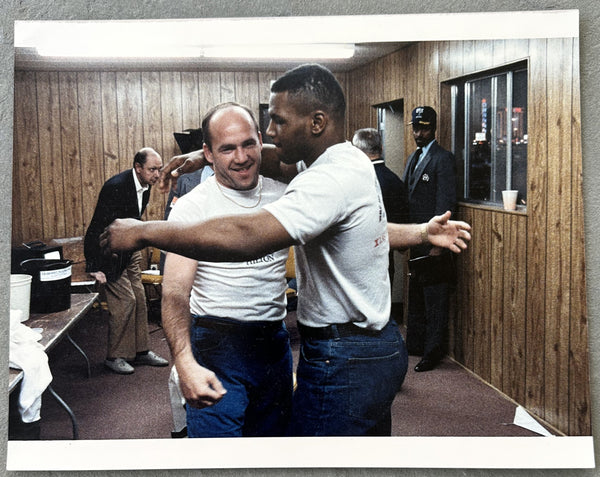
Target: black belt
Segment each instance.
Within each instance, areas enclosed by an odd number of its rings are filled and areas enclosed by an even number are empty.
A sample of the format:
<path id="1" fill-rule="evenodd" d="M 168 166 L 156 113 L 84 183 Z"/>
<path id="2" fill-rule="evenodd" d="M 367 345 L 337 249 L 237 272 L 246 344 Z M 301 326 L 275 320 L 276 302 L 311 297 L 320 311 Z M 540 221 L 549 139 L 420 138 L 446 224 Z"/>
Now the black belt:
<path id="1" fill-rule="evenodd" d="M 283 320 L 271 321 L 241 321 L 232 319 L 208 316 L 203 316 L 193 315 L 193 325 L 215 330 L 227 332 L 262 333 L 270 333 L 280 331 L 283 325 Z"/>
<path id="2" fill-rule="evenodd" d="M 325 340 L 359 335 L 376 337 L 380 335 L 381 330 L 375 330 L 362 328 L 352 323 L 334 324 L 323 327 L 311 327 L 298 323 L 298 329 L 301 337 L 306 338 Z"/>

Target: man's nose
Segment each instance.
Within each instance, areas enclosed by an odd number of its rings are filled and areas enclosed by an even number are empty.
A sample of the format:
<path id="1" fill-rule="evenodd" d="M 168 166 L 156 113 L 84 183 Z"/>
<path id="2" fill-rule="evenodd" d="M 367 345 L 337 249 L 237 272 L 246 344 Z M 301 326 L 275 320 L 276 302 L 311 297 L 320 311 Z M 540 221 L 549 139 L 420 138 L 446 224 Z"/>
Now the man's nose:
<path id="1" fill-rule="evenodd" d="M 267 128 L 265 132 L 268 136 L 273 137 L 275 136 L 275 132 L 273 126 L 273 122 L 270 120 Z"/>
<path id="2" fill-rule="evenodd" d="M 240 146 L 235 149 L 234 154 L 234 161 L 239 162 L 245 162 L 247 158 L 247 155 L 243 147 Z"/>

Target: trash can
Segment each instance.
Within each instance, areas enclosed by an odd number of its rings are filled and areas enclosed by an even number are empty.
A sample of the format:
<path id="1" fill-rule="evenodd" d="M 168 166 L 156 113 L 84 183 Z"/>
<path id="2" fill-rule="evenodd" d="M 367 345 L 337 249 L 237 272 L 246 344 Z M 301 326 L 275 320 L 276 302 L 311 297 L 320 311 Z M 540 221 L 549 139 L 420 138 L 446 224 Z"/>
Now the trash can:
<path id="1" fill-rule="evenodd" d="M 37 258 L 23 261 L 20 265 L 24 272 L 32 276 L 30 307 L 31 313 L 51 313 L 65 310 L 70 308 L 71 304 L 71 287 L 72 263 L 70 260 Z"/>

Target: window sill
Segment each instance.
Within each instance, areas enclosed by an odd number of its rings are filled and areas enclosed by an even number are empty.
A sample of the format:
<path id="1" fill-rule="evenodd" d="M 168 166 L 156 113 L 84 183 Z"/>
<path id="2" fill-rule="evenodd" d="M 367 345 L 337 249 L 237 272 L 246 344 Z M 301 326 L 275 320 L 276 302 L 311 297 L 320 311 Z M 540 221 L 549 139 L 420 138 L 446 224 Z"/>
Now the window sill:
<path id="1" fill-rule="evenodd" d="M 459 207 L 475 209 L 482 210 L 487 210 L 495 212 L 500 212 L 508 214 L 527 215 L 527 210 L 526 206 L 521 205 L 517 206 L 517 210 L 506 210 L 499 204 L 489 204 L 469 202 L 464 202 L 460 201 L 462 202 L 458 202 Z"/>

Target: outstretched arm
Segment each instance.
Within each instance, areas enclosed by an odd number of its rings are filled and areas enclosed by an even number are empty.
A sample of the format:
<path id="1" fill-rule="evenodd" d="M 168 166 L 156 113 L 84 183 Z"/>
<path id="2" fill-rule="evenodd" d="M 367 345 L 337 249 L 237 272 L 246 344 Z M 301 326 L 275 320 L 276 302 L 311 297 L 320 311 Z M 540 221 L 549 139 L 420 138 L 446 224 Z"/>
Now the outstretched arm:
<path id="1" fill-rule="evenodd" d="M 137 250 L 151 245 L 165 251 L 171 252 L 198 260 L 217 262 L 228 261 L 244 261 L 262 257 L 269 253 L 292 246 L 294 242 L 286 230 L 275 217 L 264 209 L 254 214 L 222 217 L 192 224 L 162 221 L 141 221 L 133 219 L 119 219 L 114 221 L 101 236 L 100 245 L 106 253 L 122 250 Z"/>
<path id="2" fill-rule="evenodd" d="M 470 232 L 471 228 L 466 222 L 449 220 L 451 214 L 449 211 L 442 215 L 433 217 L 428 223 L 420 224 L 396 224 L 388 223 L 388 232 L 390 248 L 398 249 L 402 249 L 425 243 L 429 243 L 435 246 L 449 249 L 453 252 L 458 253 L 467 248 L 467 243 L 471 238 Z"/>
<path id="3" fill-rule="evenodd" d="M 178 177 L 184 174 L 196 171 L 208 164 L 204 157 L 203 149 L 172 157 L 162 168 L 159 179 L 158 187 L 161 192 L 168 192 L 170 188 L 174 188 Z M 298 173 L 295 165 L 289 165 L 281 162 L 274 146 L 270 144 L 263 144 L 261 166 L 260 171 L 262 175 L 287 183 Z"/>

